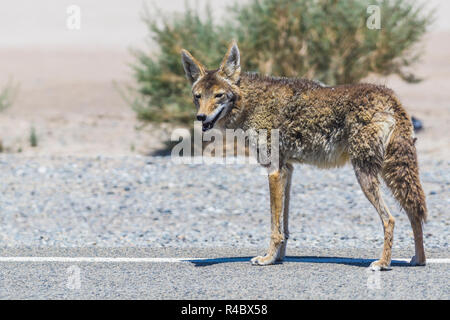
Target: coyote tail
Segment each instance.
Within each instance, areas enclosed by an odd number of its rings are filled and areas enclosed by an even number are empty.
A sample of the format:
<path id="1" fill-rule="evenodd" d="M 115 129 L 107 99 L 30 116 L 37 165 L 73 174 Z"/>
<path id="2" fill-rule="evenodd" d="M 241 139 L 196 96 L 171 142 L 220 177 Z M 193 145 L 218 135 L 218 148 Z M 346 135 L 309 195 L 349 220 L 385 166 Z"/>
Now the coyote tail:
<path id="1" fill-rule="evenodd" d="M 417 157 L 415 145 L 415 139 L 413 136 L 413 129 L 412 124 L 403 108 L 398 103 L 395 107 L 396 123 L 385 152 L 382 170 L 382 175 L 386 183 L 399 203 L 406 212 L 410 220 L 414 220 L 420 222 L 425 222 L 427 218 L 427 212 L 425 196 L 420 182 Z"/>

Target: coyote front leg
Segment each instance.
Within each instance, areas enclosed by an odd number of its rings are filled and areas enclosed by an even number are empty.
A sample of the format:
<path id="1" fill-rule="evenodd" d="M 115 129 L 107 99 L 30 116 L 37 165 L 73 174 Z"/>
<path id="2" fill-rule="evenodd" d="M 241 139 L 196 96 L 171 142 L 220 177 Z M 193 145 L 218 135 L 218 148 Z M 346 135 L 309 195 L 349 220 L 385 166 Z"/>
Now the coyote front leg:
<path id="1" fill-rule="evenodd" d="M 293 164 L 287 163 L 285 167 L 286 169 L 286 181 L 284 189 L 284 197 L 283 220 L 283 224 L 284 240 L 278 253 L 277 261 L 281 261 L 285 258 L 286 252 L 287 243 L 289 238 L 289 211 L 290 191 L 292 178 L 293 168 Z"/>
<path id="2" fill-rule="evenodd" d="M 284 212 L 286 186 L 292 170 L 285 167 L 269 173 L 270 202 L 271 212 L 271 234 L 270 245 L 267 254 L 264 256 L 259 256 L 252 259 L 251 261 L 253 265 L 269 265 L 274 263 L 277 259 L 286 239 L 282 229 L 281 219 Z"/>

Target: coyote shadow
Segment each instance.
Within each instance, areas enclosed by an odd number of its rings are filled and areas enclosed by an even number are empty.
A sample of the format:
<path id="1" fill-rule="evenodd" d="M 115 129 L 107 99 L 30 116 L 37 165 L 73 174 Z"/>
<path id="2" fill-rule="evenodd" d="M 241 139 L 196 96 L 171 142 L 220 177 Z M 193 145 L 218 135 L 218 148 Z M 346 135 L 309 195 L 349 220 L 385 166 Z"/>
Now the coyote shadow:
<path id="1" fill-rule="evenodd" d="M 368 268 L 372 262 L 378 259 L 361 259 L 357 258 L 337 257 L 330 257 L 308 256 L 287 256 L 282 262 L 278 262 L 275 264 L 282 264 L 286 262 L 308 263 L 339 264 L 362 267 Z M 218 264 L 227 263 L 246 262 L 250 263 L 250 259 L 254 257 L 232 257 L 214 258 L 208 259 L 186 260 L 192 263 L 197 267 L 203 267 Z M 411 267 L 410 263 L 405 261 L 397 260 L 391 260 L 391 266 L 402 267 Z"/>

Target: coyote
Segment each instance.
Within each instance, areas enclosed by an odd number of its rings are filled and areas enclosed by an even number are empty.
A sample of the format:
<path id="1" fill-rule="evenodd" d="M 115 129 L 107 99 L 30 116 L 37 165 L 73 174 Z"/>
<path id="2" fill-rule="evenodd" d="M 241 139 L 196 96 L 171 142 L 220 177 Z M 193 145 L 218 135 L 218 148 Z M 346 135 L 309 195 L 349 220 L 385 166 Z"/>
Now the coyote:
<path id="1" fill-rule="evenodd" d="M 197 109 L 197 120 L 202 122 L 203 132 L 215 127 L 221 129 L 266 130 L 279 129 L 279 164 L 268 172 L 270 195 L 271 225 L 270 245 L 266 255 L 253 258 L 251 262 L 255 265 L 269 265 L 284 259 L 289 235 L 288 224 L 290 191 L 293 163 L 311 164 L 323 168 L 341 167 L 348 162 L 352 164 L 358 181 L 363 192 L 380 216 L 384 231 L 384 244 L 381 258 L 371 264 L 372 270 L 384 270 L 390 268 L 395 220 L 382 199 L 379 176 L 384 180 L 396 199 L 407 214 L 413 230 L 415 245 L 415 254 L 411 260 L 412 265 L 425 265 L 426 259 L 424 250 L 422 225 L 427 216 L 425 197 L 419 178 L 418 166 L 412 122 L 393 91 L 383 86 L 368 84 L 329 86 L 308 79 L 265 76 L 255 73 L 241 73 L 239 48 L 234 41 L 230 46 L 219 68 L 215 70 L 208 70 L 187 51 L 183 49 L 181 53 L 182 62 L 186 75 L 192 86 L 193 101 Z"/>

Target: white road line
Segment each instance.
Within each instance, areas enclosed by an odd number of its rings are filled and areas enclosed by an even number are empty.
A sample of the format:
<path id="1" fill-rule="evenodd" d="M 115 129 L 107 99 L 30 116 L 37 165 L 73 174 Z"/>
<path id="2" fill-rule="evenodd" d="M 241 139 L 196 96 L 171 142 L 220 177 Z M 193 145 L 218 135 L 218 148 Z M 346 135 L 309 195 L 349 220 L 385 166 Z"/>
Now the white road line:
<path id="1" fill-rule="evenodd" d="M 450 263 L 450 259 L 446 258 L 435 258 L 433 259 L 427 259 L 426 261 L 427 263 L 442 264 L 446 264 Z M 401 261 L 408 262 L 409 263 L 411 259 L 392 259 L 395 261 Z"/>
<path id="2" fill-rule="evenodd" d="M 6 257 L 0 257 L 0 263 L 3 262 L 70 262 L 107 263 L 173 263 L 188 262 L 221 263 L 240 261 L 246 261 L 246 259 L 241 257 L 221 258 L 196 258 L 192 257 L 178 258 L 167 258 L 125 257 L 31 257 L 20 257 L 8 256 Z M 352 263 L 356 264 L 361 263 L 365 263 L 375 260 L 373 259 L 355 259 L 347 258 L 315 257 L 289 257 L 284 260 L 288 262 L 323 263 Z M 450 258 L 438 258 L 436 259 L 427 259 L 427 263 L 436 264 L 446 264 L 450 263 Z M 410 259 L 398 258 L 392 260 L 393 264 L 400 262 L 405 263 L 409 263 Z"/>

